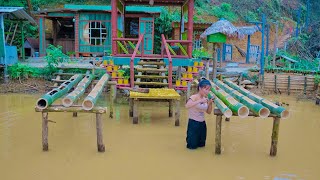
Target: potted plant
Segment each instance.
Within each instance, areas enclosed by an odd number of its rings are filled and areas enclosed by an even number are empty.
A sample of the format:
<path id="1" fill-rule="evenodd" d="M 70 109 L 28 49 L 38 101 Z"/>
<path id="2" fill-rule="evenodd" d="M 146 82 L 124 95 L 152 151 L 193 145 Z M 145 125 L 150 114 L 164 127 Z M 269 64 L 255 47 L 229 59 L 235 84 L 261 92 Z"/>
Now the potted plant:
<path id="1" fill-rule="evenodd" d="M 130 76 L 124 76 L 124 84 L 126 85 L 130 84 L 129 83 Z"/>

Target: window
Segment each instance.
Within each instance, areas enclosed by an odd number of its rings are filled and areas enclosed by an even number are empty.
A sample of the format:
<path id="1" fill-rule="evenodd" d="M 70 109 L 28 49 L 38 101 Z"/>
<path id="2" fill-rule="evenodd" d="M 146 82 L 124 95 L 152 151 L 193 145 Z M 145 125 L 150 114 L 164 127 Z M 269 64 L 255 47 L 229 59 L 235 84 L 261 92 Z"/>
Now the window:
<path id="1" fill-rule="evenodd" d="M 106 25 L 100 24 L 102 23 L 98 21 L 94 21 L 89 23 L 88 34 L 89 32 L 89 43 L 92 45 L 103 45 L 104 41 L 106 40 L 107 34 L 107 30 L 105 26 Z"/>
<path id="2" fill-rule="evenodd" d="M 200 31 L 194 31 L 193 34 L 193 49 L 200 49 L 202 46 L 202 42 L 200 37 L 201 33 Z"/>

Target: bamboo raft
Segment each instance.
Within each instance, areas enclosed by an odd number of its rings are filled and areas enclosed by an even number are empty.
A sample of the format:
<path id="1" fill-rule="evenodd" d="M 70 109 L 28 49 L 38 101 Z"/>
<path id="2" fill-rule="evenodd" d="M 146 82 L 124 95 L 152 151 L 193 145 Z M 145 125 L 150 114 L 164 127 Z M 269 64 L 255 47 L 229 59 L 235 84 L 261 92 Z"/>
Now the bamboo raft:
<path id="1" fill-rule="evenodd" d="M 92 113 L 96 114 L 97 143 L 98 152 L 105 152 L 105 146 L 103 142 L 102 114 L 104 114 L 108 111 L 106 107 L 96 107 L 95 104 L 103 90 L 110 77 L 108 74 L 104 74 L 100 79 L 94 86 L 94 87 L 87 97 L 83 101 L 82 105 L 77 105 L 75 104 L 84 93 L 86 89 L 93 80 L 93 75 L 86 75 L 83 79 L 83 76 L 77 73 L 68 80 L 63 83 L 57 88 L 55 88 L 44 95 L 36 102 L 35 112 L 42 112 L 42 147 L 43 151 L 49 151 L 48 138 L 48 116 L 49 112 L 73 112 L 73 117 L 77 117 L 77 113 Z M 110 117 L 113 117 L 113 102 L 115 98 L 115 94 L 116 88 L 115 84 L 111 85 L 111 90 Z M 78 86 L 62 100 L 62 105 L 52 105 L 56 100 L 69 92 L 76 85 Z"/>

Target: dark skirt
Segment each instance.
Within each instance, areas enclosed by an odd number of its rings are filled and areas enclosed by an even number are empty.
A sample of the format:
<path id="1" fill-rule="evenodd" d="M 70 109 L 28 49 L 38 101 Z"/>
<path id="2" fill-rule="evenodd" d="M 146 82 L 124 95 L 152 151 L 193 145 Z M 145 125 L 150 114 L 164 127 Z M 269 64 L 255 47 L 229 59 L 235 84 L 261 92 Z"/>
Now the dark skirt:
<path id="1" fill-rule="evenodd" d="M 194 119 L 189 119 L 188 123 L 187 134 L 186 143 L 187 141 L 187 148 L 190 149 L 195 149 L 199 147 L 204 147 L 206 142 L 207 130 L 206 124 L 205 121 L 201 122 L 193 120 Z"/>

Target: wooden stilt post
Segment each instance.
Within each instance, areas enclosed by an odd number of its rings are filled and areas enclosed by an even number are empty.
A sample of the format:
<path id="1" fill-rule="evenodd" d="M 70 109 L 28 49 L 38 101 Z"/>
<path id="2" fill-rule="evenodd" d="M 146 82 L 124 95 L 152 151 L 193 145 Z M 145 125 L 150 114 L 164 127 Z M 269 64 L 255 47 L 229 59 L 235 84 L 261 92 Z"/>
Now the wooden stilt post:
<path id="1" fill-rule="evenodd" d="M 77 112 L 73 112 L 73 117 L 77 117 Z"/>
<path id="2" fill-rule="evenodd" d="M 173 113 L 173 100 L 169 100 L 169 117 L 172 117 Z"/>
<path id="3" fill-rule="evenodd" d="M 129 98 L 129 117 L 133 117 L 133 99 L 131 98 Z"/>
<path id="4" fill-rule="evenodd" d="M 290 95 L 290 82 L 291 84 L 290 80 L 290 76 L 288 76 L 288 95 Z"/>
<path id="5" fill-rule="evenodd" d="M 110 113 L 109 117 L 112 118 L 113 118 L 114 107 L 114 103 L 116 94 L 116 87 L 115 85 L 111 85 L 110 88 L 110 102 L 111 100 L 110 105 Z"/>
<path id="6" fill-rule="evenodd" d="M 272 135 L 272 139 L 270 152 L 270 156 L 276 156 L 277 152 L 278 137 L 279 133 L 280 118 L 278 117 L 274 117 L 273 126 Z"/>
<path id="7" fill-rule="evenodd" d="M 105 152 L 105 147 L 103 141 L 103 132 L 102 127 L 103 129 L 102 124 L 102 114 L 98 113 L 96 113 L 96 121 L 97 137 L 97 144 L 98 152 Z"/>
<path id="8" fill-rule="evenodd" d="M 180 100 L 176 100 L 175 102 L 176 104 L 176 106 L 175 111 L 176 109 L 175 116 L 175 126 L 179 126 L 180 124 Z"/>
<path id="9" fill-rule="evenodd" d="M 138 106 L 137 108 L 138 104 L 138 100 L 134 99 L 133 100 L 133 124 L 138 124 Z"/>
<path id="10" fill-rule="evenodd" d="M 42 141 L 43 151 L 48 151 L 48 113 L 46 112 L 42 112 Z"/>
<path id="11" fill-rule="evenodd" d="M 210 60 L 208 59 L 207 58 L 205 71 L 206 75 L 206 79 L 209 79 L 209 68 Z"/>
<path id="12" fill-rule="evenodd" d="M 231 119 L 226 117 L 225 120 L 225 121 L 229 122 L 230 120 Z"/>
<path id="13" fill-rule="evenodd" d="M 217 115 L 216 118 L 216 130 L 215 145 L 215 154 L 221 154 L 221 129 L 222 121 L 222 117 L 221 115 Z"/>

